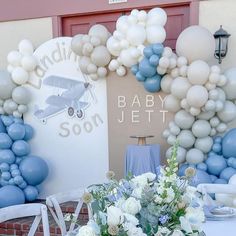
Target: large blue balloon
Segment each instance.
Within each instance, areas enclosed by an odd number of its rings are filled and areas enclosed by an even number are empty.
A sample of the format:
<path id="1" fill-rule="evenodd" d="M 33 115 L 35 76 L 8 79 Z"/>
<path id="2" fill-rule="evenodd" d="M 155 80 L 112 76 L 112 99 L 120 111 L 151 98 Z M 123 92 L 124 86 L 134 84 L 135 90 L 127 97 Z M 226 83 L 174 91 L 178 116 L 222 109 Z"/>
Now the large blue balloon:
<path id="1" fill-rule="evenodd" d="M 12 116 L 8 116 L 2 115 L 1 118 L 2 121 L 5 126 L 9 126 L 14 123 L 14 117 Z"/>
<path id="2" fill-rule="evenodd" d="M 0 149 L 9 149 L 11 147 L 12 143 L 12 141 L 10 137 L 5 133 L 0 133 Z"/>
<path id="3" fill-rule="evenodd" d="M 217 179 L 214 181 L 212 181 L 216 184 L 226 184 L 229 182 L 224 179 L 219 179 L 221 178 Z"/>
<path id="4" fill-rule="evenodd" d="M 164 46 L 162 44 L 158 43 L 159 44 L 154 44 L 152 45 L 152 49 L 155 54 L 160 55 L 162 54 L 164 50 Z"/>
<path id="5" fill-rule="evenodd" d="M 15 161 L 15 156 L 13 152 L 11 150 L 7 149 L 2 149 L 4 150 L 0 150 L 0 163 L 4 163 L 13 164 Z"/>
<path id="6" fill-rule="evenodd" d="M 25 194 L 26 201 L 30 202 L 35 201 L 38 197 L 39 194 L 37 188 L 33 186 L 28 185 L 24 190 L 24 194 Z"/>
<path id="7" fill-rule="evenodd" d="M 22 140 L 18 140 L 14 142 L 12 146 L 12 151 L 16 154 L 14 155 L 20 156 L 24 156 L 29 154 L 30 152 L 30 146 L 26 141 Z"/>
<path id="8" fill-rule="evenodd" d="M 230 157 L 227 161 L 228 166 L 231 167 L 235 168 L 236 170 L 236 158 L 234 157 Z"/>
<path id="9" fill-rule="evenodd" d="M 231 167 L 228 167 L 226 168 L 221 172 L 220 177 L 222 179 L 226 179 L 224 180 L 229 181 L 230 178 L 235 174 L 236 174 L 236 169 L 235 169 Z"/>
<path id="10" fill-rule="evenodd" d="M 236 128 L 232 129 L 228 132 L 227 132 L 223 138 L 222 143 L 222 152 L 224 157 L 227 158 L 232 157 L 236 157 Z"/>
<path id="11" fill-rule="evenodd" d="M 25 136 L 25 126 L 23 124 L 15 123 L 11 125 L 10 125 L 8 129 L 8 133 L 9 135 L 12 139 L 13 140 L 20 140 L 24 138 Z"/>
<path id="12" fill-rule="evenodd" d="M 155 77 L 148 78 L 145 80 L 144 85 L 144 86 L 147 91 L 152 93 L 157 92 L 160 90 L 161 77 L 158 75 L 153 76 Z"/>
<path id="13" fill-rule="evenodd" d="M 6 131 L 5 125 L 3 123 L 1 119 L 0 120 L 0 133 L 5 133 Z"/>
<path id="14" fill-rule="evenodd" d="M 153 77 L 156 73 L 156 67 L 152 66 L 151 65 L 149 62 L 150 61 L 146 58 L 143 58 L 141 62 L 139 64 L 139 70 L 141 74 L 145 77 Z"/>
<path id="15" fill-rule="evenodd" d="M 221 156 L 217 155 L 211 155 L 210 158 L 209 156 L 205 162 L 207 164 L 208 170 L 209 173 L 215 175 L 219 175 L 222 171 L 223 170 L 227 167 L 227 163 L 225 159 Z"/>
<path id="16" fill-rule="evenodd" d="M 190 184 L 194 186 L 197 186 L 198 184 L 205 183 L 212 183 L 212 180 L 209 174 L 208 174 L 204 171 L 196 169 L 196 173 L 194 177 L 192 179 Z"/>
<path id="17" fill-rule="evenodd" d="M 28 141 L 28 140 L 32 139 L 34 135 L 34 131 L 32 127 L 30 125 L 26 124 L 24 125 L 25 129 L 25 133 L 24 140 Z"/>
<path id="18" fill-rule="evenodd" d="M 34 156 L 30 156 L 26 158 L 21 161 L 19 168 L 23 177 L 28 184 L 34 186 L 39 184 L 42 183 L 47 176 L 48 174 L 48 167 L 46 163 L 42 158 Z"/>
<path id="19" fill-rule="evenodd" d="M 0 208 L 1 208 L 14 205 L 20 204 L 24 204 L 25 202 L 25 196 L 23 191 L 19 188 L 15 186 L 13 186 L 7 185 L 9 186 L 5 186 L 1 188 L 0 189 Z"/>
<path id="20" fill-rule="evenodd" d="M 143 51 L 143 53 L 145 57 L 150 58 L 154 53 L 151 45 L 146 47 L 145 47 Z"/>

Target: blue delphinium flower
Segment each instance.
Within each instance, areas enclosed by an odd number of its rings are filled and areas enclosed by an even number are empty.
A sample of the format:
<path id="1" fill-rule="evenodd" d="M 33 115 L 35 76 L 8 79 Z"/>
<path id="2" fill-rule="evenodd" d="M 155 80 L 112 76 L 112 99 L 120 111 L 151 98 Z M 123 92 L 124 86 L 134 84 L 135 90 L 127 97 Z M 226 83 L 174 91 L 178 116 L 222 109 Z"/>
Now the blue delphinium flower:
<path id="1" fill-rule="evenodd" d="M 159 218 L 159 222 L 163 225 L 164 224 L 168 221 L 169 217 L 168 215 L 161 215 Z"/>

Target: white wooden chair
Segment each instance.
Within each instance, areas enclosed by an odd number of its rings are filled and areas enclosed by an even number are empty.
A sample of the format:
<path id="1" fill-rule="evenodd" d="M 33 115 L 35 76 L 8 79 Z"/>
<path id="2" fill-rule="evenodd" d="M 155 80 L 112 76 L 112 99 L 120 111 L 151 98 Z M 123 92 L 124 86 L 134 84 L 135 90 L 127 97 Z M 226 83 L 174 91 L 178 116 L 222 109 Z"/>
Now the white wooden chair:
<path id="1" fill-rule="evenodd" d="M 41 220 L 42 220 L 43 230 L 44 236 L 50 236 L 49 226 L 48 219 L 47 208 L 45 205 L 37 203 L 32 203 L 30 204 L 23 204 L 11 206 L 3 208 L 0 209 L 0 223 L 10 220 L 18 218 L 28 217 L 35 216 L 35 218 L 33 222 L 29 231 L 28 236 L 33 236 L 35 233 L 38 227 Z"/>
<path id="2" fill-rule="evenodd" d="M 46 203 L 55 221 L 58 225 L 60 227 L 61 233 L 63 236 L 70 232 L 72 232 L 75 228 L 76 222 L 72 221 L 69 227 L 69 231 L 68 229 L 67 231 L 66 224 L 63 214 L 60 204 L 62 204 L 70 201 L 77 202 L 78 202 L 74 213 L 73 214 L 73 218 L 76 219 L 78 218 L 80 211 L 83 205 L 83 201 L 82 197 L 85 191 L 85 189 L 76 189 L 78 190 L 73 190 L 68 192 L 60 193 L 52 195 L 46 198 Z M 90 220 L 92 216 L 91 208 L 90 205 L 87 206 L 88 210 L 88 214 Z"/>

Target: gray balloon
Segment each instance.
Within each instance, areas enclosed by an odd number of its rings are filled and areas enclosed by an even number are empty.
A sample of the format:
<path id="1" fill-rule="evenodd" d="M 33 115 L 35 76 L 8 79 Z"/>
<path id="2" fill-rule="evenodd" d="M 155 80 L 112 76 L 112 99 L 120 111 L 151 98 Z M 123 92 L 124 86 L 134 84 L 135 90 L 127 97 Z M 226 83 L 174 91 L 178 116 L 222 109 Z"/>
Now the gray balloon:
<path id="1" fill-rule="evenodd" d="M 22 86 L 19 86 L 15 88 L 12 93 L 12 98 L 16 103 L 26 105 L 29 103 L 30 99 L 30 92 L 26 88 Z"/>
<path id="2" fill-rule="evenodd" d="M 5 100 L 6 99 L 12 98 L 11 97 L 13 89 L 17 86 L 12 80 L 11 76 L 8 72 L 4 70 L 0 70 L 0 98 Z"/>
<path id="3" fill-rule="evenodd" d="M 18 107 L 18 111 L 23 114 L 24 112 L 25 114 L 28 110 L 28 106 L 26 105 L 19 105 Z"/>
<path id="4" fill-rule="evenodd" d="M 2 106 L 0 106 L 0 115 L 4 115 L 5 113 L 5 112 Z"/>
<path id="5" fill-rule="evenodd" d="M 81 56 L 83 55 L 82 51 L 83 45 L 82 39 L 83 35 L 81 34 L 77 34 L 79 35 L 75 35 L 72 39 L 71 44 L 71 48 L 74 53 Z"/>
<path id="6" fill-rule="evenodd" d="M 3 108 L 5 112 L 5 113 L 9 114 L 9 115 L 13 113 L 13 110 L 12 110 L 10 105 L 12 101 L 12 99 L 8 99 L 7 101 L 6 99 L 3 105 Z"/>

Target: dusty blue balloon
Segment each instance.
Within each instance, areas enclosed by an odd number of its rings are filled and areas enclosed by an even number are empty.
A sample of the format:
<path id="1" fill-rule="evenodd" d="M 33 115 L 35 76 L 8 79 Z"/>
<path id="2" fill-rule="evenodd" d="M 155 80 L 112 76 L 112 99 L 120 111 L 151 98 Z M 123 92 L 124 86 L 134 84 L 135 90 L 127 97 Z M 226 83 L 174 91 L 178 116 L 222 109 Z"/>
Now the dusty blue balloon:
<path id="1" fill-rule="evenodd" d="M 155 55 L 152 55 L 149 59 L 150 64 L 153 66 L 157 66 L 159 63 L 159 57 L 158 56 L 154 54 Z"/>
<path id="2" fill-rule="evenodd" d="M 30 152 L 30 146 L 26 141 L 22 140 L 18 140 L 14 142 L 12 146 L 12 151 L 16 154 L 14 155 L 20 156 L 24 156 L 29 154 Z"/>
<path id="3" fill-rule="evenodd" d="M 9 182 L 3 179 L 0 179 L 0 186 L 3 186 L 1 187 L 9 185 Z"/>
<path id="4" fill-rule="evenodd" d="M 21 161 L 19 168 L 21 172 L 22 176 L 29 185 L 33 185 L 34 186 L 39 184 L 43 182 L 47 176 L 48 174 L 48 167 L 46 163 L 42 158 L 34 156 L 30 156 L 26 158 Z"/>
<path id="5" fill-rule="evenodd" d="M 15 185 L 14 178 L 12 178 L 8 181 L 9 185 Z"/>
<path id="6" fill-rule="evenodd" d="M 27 184 L 24 180 L 19 186 L 19 188 L 24 189 L 27 187 Z"/>
<path id="7" fill-rule="evenodd" d="M 0 171 L 4 172 L 5 171 L 9 171 L 10 169 L 10 167 L 8 163 L 3 163 L 1 164 L 0 165 Z"/>
<path id="8" fill-rule="evenodd" d="M 137 75 L 135 74 L 137 73 L 139 69 L 138 68 L 138 64 L 136 64 L 131 67 L 131 71 L 133 75 Z"/>
<path id="9" fill-rule="evenodd" d="M 6 171 L 8 172 L 2 172 L 1 177 L 3 179 L 7 181 L 11 179 L 11 175 L 10 172 Z"/>
<path id="10" fill-rule="evenodd" d="M 228 166 L 232 167 L 236 169 L 236 158 L 235 157 L 232 157 L 228 158 L 227 162 Z"/>
<path id="11" fill-rule="evenodd" d="M 213 156 L 217 154 L 216 153 L 212 151 L 211 150 L 208 154 L 208 158 L 209 156 Z"/>
<path id="12" fill-rule="evenodd" d="M 153 46 L 148 46 L 144 48 L 143 52 L 144 56 L 148 58 L 151 57 L 154 53 L 152 47 Z"/>
<path id="13" fill-rule="evenodd" d="M 229 181 L 230 177 L 232 177 L 235 173 L 236 175 L 236 169 L 235 169 L 231 167 L 228 167 L 226 168 L 221 172 L 220 177 L 222 179 L 226 179 L 224 180 Z"/>
<path id="14" fill-rule="evenodd" d="M 220 136 L 216 136 L 214 139 L 214 143 L 219 143 L 220 145 L 222 141 L 222 137 Z"/>
<path id="15" fill-rule="evenodd" d="M 136 73 L 136 79 L 140 82 L 144 82 L 146 80 L 146 76 L 145 78 L 139 71 Z"/>
<path id="16" fill-rule="evenodd" d="M 24 190 L 24 194 L 25 194 L 26 201 L 30 202 L 35 201 L 38 197 L 39 193 L 36 187 L 28 185 Z"/>
<path id="17" fill-rule="evenodd" d="M 5 133 L 0 133 L 0 149 L 9 149 L 11 147 L 12 143 L 12 141 L 10 137 Z"/>
<path id="18" fill-rule="evenodd" d="M 163 45 L 158 43 L 159 44 L 153 44 L 152 47 L 154 53 L 158 55 L 161 55 L 162 54 L 164 50 L 164 46 Z"/>
<path id="19" fill-rule="evenodd" d="M 10 170 L 13 170 L 18 169 L 18 165 L 16 164 L 11 164 L 10 166 Z"/>
<path id="20" fill-rule="evenodd" d="M 216 184 L 226 184 L 229 182 L 224 179 L 219 179 L 221 178 L 217 179 L 213 182 Z"/>
<path id="21" fill-rule="evenodd" d="M 147 91 L 152 93 L 157 92 L 160 90 L 161 79 L 159 75 L 155 75 L 154 77 L 148 78 L 146 79 L 144 83 L 144 87 Z"/>
<path id="22" fill-rule="evenodd" d="M 213 183 L 214 182 L 218 179 L 215 175 L 214 175 L 210 175 L 210 177 Z"/>
<path id="23" fill-rule="evenodd" d="M 141 74 L 145 77 L 153 77 L 156 73 L 156 67 L 152 66 L 151 65 L 149 62 L 150 61 L 146 58 L 143 58 L 139 64 L 139 70 Z"/>
<path id="24" fill-rule="evenodd" d="M 0 133 L 5 133 L 6 131 L 5 125 L 3 123 L 1 119 L 0 120 Z"/>
<path id="25" fill-rule="evenodd" d="M 181 176 L 179 177 L 185 176 L 185 171 L 189 166 L 189 164 L 185 163 L 181 165 L 178 170 L 178 176 Z"/>
<path id="26" fill-rule="evenodd" d="M 25 126 L 23 124 L 15 123 L 11 125 L 10 125 L 8 129 L 8 134 L 11 138 L 13 140 L 20 140 L 24 138 L 25 136 Z"/>
<path id="27" fill-rule="evenodd" d="M 15 156 L 13 152 L 11 150 L 7 149 L 2 149 L 4 150 L 0 150 L 0 163 L 4 163 L 13 164 L 15 161 Z"/>
<path id="28" fill-rule="evenodd" d="M 9 126 L 14 123 L 14 118 L 12 116 L 8 116 L 2 115 L 1 118 L 2 121 L 5 126 Z"/>
<path id="29" fill-rule="evenodd" d="M 190 185 L 191 183 L 191 185 L 196 187 L 198 184 L 205 183 L 212 183 L 212 181 L 210 175 L 204 171 L 196 169 L 196 173 L 195 175 L 192 179 Z"/>
<path id="30" fill-rule="evenodd" d="M 214 152 L 219 154 L 221 152 L 222 148 L 221 149 L 221 144 L 217 143 L 214 143 L 212 147 L 212 149 Z"/>
<path id="31" fill-rule="evenodd" d="M 23 119 L 15 117 L 14 118 L 14 123 L 24 124 L 22 123 L 24 123 Z"/>
<path id="32" fill-rule="evenodd" d="M 0 208 L 1 208 L 14 205 L 20 204 L 24 204 L 25 202 L 25 196 L 23 191 L 19 188 L 15 186 L 5 186 L 1 188 L 0 189 Z"/>
<path id="33" fill-rule="evenodd" d="M 213 155 L 215 156 L 211 155 L 213 156 L 208 157 L 206 161 L 205 162 L 207 165 L 208 169 L 208 173 L 215 175 L 219 175 L 227 166 L 227 162 L 226 161 L 223 157 L 218 155 Z"/>
<path id="34" fill-rule="evenodd" d="M 13 171 L 12 169 L 11 174 L 13 178 L 17 176 L 20 176 L 21 174 L 21 172 L 17 169 L 14 170 Z"/>
<path id="35" fill-rule="evenodd" d="M 14 179 L 14 183 L 17 185 L 21 185 L 22 184 L 24 180 L 22 176 L 18 175 L 19 176 L 15 176 Z"/>
<path id="36" fill-rule="evenodd" d="M 19 165 L 22 160 L 22 158 L 20 157 L 16 157 L 15 163 Z"/>
<path id="37" fill-rule="evenodd" d="M 33 138 L 34 134 L 34 129 L 32 128 L 33 127 L 27 124 L 24 125 L 25 129 L 25 133 L 24 140 L 27 141 Z"/>
<path id="38" fill-rule="evenodd" d="M 198 164 L 197 165 L 197 169 L 205 171 L 207 171 L 207 165 L 204 163 L 200 163 Z"/>
<path id="39" fill-rule="evenodd" d="M 224 157 L 227 158 L 232 157 L 236 157 L 236 128 L 232 129 L 224 135 L 222 142 L 222 152 Z"/>

